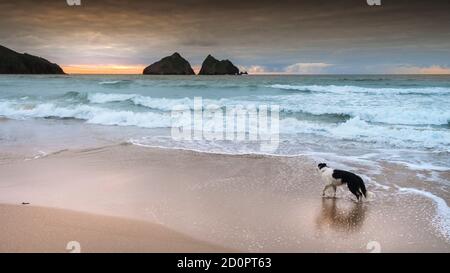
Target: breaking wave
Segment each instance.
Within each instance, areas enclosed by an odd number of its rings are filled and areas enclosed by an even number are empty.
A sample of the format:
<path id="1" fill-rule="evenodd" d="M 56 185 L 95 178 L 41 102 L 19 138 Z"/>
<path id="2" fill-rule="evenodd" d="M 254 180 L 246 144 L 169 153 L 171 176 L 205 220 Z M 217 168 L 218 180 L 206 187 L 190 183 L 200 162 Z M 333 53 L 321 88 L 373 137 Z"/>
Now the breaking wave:
<path id="1" fill-rule="evenodd" d="M 213 104 L 223 108 L 230 107 L 237 105 L 250 106 L 265 104 L 280 105 L 280 110 L 288 114 L 304 114 L 316 116 L 323 116 L 324 120 L 330 117 L 343 121 L 357 117 L 368 122 L 373 122 L 389 124 L 418 125 L 448 125 L 450 121 L 450 109 L 432 108 L 421 108 L 414 105 L 378 105 L 370 107 L 359 104 L 337 105 L 333 102 L 327 103 L 320 100 L 311 99 L 308 101 L 301 97 L 289 96 L 262 96 L 250 99 L 237 97 L 224 99 L 207 99 L 203 100 L 203 105 Z M 179 98 L 175 99 L 163 98 L 156 98 L 134 94 L 118 94 L 94 93 L 88 95 L 89 102 L 98 104 L 128 101 L 135 105 L 163 111 L 171 111 L 176 105 L 184 105 L 193 109 L 193 98 Z"/>
<path id="2" fill-rule="evenodd" d="M 0 116 L 4 116 L 8 118 L 16 119 L 39 118 L 56 118 L 65 119 L 70 118 L 84 120 L 88 123 L 104 125 L 131 126 L 136 126 L 146 128 L 155 128 L 170 127 L 171 123 L 170 115 L 162 113 L 123 111 L 87 105 L 59 106 L 52 103 L 32 104 L 19 104 L 11 102 L 0 102 Z"/>
<path id="3" fill-rule="evenodd" d="M 337 94 L 359 93 L 388 94 L 422 94 L 426 95 L 435 94 L 450 94 L 450 88 L 440 87 L 428 87 L 406 88 L 400 88 L 378 87 L 376 88 L 372 87 L 348 86 L 326 85 L 298 85 L 278 84 L 274 84 L 267 87 L 286 90 L 291 90 L 311 92 L 338 93 Z"/>

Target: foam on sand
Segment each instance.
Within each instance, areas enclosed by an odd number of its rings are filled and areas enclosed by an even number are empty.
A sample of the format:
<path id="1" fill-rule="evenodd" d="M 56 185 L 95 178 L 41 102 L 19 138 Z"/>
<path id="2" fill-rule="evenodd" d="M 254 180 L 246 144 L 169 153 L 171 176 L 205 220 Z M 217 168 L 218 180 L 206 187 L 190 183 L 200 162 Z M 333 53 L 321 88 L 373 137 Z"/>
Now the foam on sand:
<path id="1" fill-rule="evenodd" d="M 423 196 L 432 200 L 436 207 L 436 215 L 433 223 L 438 230 L 439 230 L 446 240 L 450 242 L 450 209 L 447 204 L 445 200 L 427 191 L 413 188 L 406 188 L 398 187 L 398 191 L 405 193 L 410 193 L 419 195 Z"/>

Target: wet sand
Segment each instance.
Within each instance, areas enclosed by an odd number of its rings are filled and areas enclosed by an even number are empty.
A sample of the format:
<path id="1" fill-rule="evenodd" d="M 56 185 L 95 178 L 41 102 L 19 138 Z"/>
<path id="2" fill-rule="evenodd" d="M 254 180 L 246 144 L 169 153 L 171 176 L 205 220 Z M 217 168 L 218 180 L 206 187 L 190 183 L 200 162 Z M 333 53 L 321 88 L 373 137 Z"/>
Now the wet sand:
<path id="1" fill-rule="evenodd" d="M 159 237 L 149 237 L 144 241 L 163 245 L 165 240 L 173 242 L 160 251 L 214 251 L 221 248 L 247 252 L 369 252 L 373 246 L 379 246 L 381 252 L 450 252 L 450 245 L 436 221 L 436 204 L 425 196 L 414 194 L 400 194 L 392 189 L 381 189 L 370 181 L 366 187 L 377 195 L 364 203 L 354 202 L 351 195 L 345 190 L 340 190 L 337 198 L 321 198 L 323 185 L 316 170 L 316 163 L 307 157 L 242 156 L 209 154 L 186 151 L 139 147 L 127 144 L 120 144 L 91 149 L 67 150 L 29 160 L 13 158 L 8 155 L 0 155 L 0 203 L 9 204 L 32 203 L 29 205 L 72 210 L 99 215 L 121 217 L 122 220 L 104 220 L 109 221 L 139 221 L 139 238 L 147 233 L 144 222 L 148 223 L 151 232 L 153 223 L 165 228 L 161 233 L 170 234 L 165 229 L 174 230 L 178 234 Z M 147 248 L 133 240 L 115 239 L 110 244 L 105 242 L 108 233 L 103 237 L 93 236 L 109 225 L 102 224 L 91 234 L 78 233 L 65 237 L 48 232 L 46 221 L 47 217 L 36 214 L 31 223 L 26 209 L 45 210 L 41 208 L 1 206 L 0 221 L 10 223 L 0 235 L 0 242 L 7 242 L 7 250 L 60 251 L 60 243 L 52 240 L 81 240 L 91 247 L 88 251 L 159 251 L 159 248 Z M 20 227 L 22 223 L 30 228 L 31 242 L 14 235 L 14 227 Z M 95 219 L 89 216 L 79 214 L 80 224 L 88 228 Z M 43 238 L 50 243 L 46 249 L 33 248 Z M 134 237 L 132 229 L 124 228 L 127 224 L 118 224 L 126 236 Z M 55 213 L 66 219 L 61 211 L 41 211 L 42 215 Z M 41 227 L 31 233 L 33 224 Z M 73 219 L 68 219 L 65 225 L 70 227 Z M 64 224 L 59 229 L 64 234 Z"/>
<path id="2" fill-rule="evenodd" d="M 86 252 L 230 252 L 230 250 L 193 239 L 157 224 L 114 217 L 110 217 L 51 208 L 11 205 L 0 205 L 1 224 L 0 229 L 0 252 L 49 252 L 53 253 Z"/>

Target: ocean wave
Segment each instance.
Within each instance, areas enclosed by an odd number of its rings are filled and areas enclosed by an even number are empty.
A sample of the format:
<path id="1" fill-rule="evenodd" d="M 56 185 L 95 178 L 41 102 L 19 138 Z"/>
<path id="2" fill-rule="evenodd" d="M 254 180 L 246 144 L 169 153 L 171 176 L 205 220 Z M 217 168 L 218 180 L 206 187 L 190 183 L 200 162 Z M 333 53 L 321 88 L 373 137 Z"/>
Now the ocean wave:
<path id="1" fill-rule="evenodd" d="M 331 129 L 330 132 L 334 135 L 339 137 L 342 139 L 353 139 L 366 142 L 384 143 L 401 147 L 422 147 L 427 148 L 450 147 L 450 132 L 437 129 L 412 127 L 406 126 L 382 126 L 370 124 L 358 117 L 355 117 Z"/>
<path id="2" fill-rule="evenodd" d="M 129 100 L 137 96 L 138 95 L 132 94 L 115 94 L 97 93 L 87 94 L 88 101 L 92 103 L 103 104 L 103 103 L 118 102 Z"/>
<path id="3" fill-rule="evenodd" d="M 0 116 L 4 116 L 8 118 L 16 119 L 39 118 L 54 118 L 65 119 L 70 118 L 84 120 L 88 123 L 104 125 L 131 126 L 136 126 L 146 128 L 165 128 L 171 126 L 171 118 L 169 114 L 165 113 L 143 112 L 121 111 L 116 111 L 111 109 L 86 105 L 59 106 L 52 103 L 32 104 L 20 104 L 12 102 L 0 102 Z"/>
<path id="4" fill-rule="evenodd" d="M 246 107 L 264 105 L 279 105 L 281 112 L 295 116 L 299 114 L 314 116 L 320 118 L 325 122 L 333 121 L 337 122 L 341 122 L 357 116 L 362 119 L 368 122 L 391 124 L 416 125 L 448 125 L 450 121 L 450 109 L 432 108 L 425 108 L 414 105 L 408 105 L 402 101 L 402 105 L 395 104 L 374 106 L 365 104 L 359 101 L 351 102 L 338 106 L 334 103 L 326 102 L 320 99 L 318 101 L 312 98 L 306 102 L 304 97 L 288 96 L 259 96 L 249 100 L 243 97 L 236 97 L 217 99 L 203 99 L 203 106 L 212 105 L 216 105 L 224 109 L 238 105 Z M 133 94 L 101 93 L 91 93 L 87 98 L 89 102 L 98 104 L 128 101 L 134 105 L 141 106 L 156 110 L 165 111 L 171 111 L 175 106 L 182 105 L 193 109 L 194 100 L 191 98 L 157 98 Z"/>
<path id="5" fill-rule="evenodd" d="M 88 101 L 92 103 L 101 104 L 115 102 L 120 102 L 129 101 L 133 104 L 138 106 L 142 106 L 151 109 L 155 110 L 168 111 L 172 111 L 176 107 L 181 105 L 189 108 L 190 109 L 194 109 L 194 99 L 186 97 L 173 99 L 174 98 L 160 98 L 145 96 L 134 94 L 120 94 L 98 93 L 88 94 Z M 237 105 L 241 105 L 246 107 L 252 105 L 256 105 L 256 102 L 252 101 L 248 101 L 235 99 L 227 99 L 224 98 L 220 99 L 202 99 L 203 108 L 209 105 L 215 105 L 223 109 L 227 107 L 232 107 Z"/>
<path id="6" fill-rule="evenodd" d="M 433 98 L 426 97 L 418 99 L 402 99 L 389 97 L 373 99 L 362 98 L 357 96 L 343 98 L 330 98 L 324 94 L 312 96 L 300 94 L 294 94 L 292 95 L 282 95 L 260 96 L 258 99 L 280 105 L 280 110 L 294 116 L 297 114 L 306 114 L 323 117 L 325 121 L 330 120 L 329 117 L 336 118 L 337 121 L 347 120 L 356 117 L 371 123 L 380 123 L 388 125 L 435 126 L 448 126 L 450 123 L 450 104 L 445 100 L 437 100 Z"/>
<path id="7" fill-rule="evenodd" d="M 180 105 L 187 105 L 192 108 L 193 106 L 193 100 L 188 98 L 175 99 L 161 98 L 156 98 L 134 94 L 120 94 L 98 93 L 88 94 L 88 101 L 92 103 L 98 104 L 102 104 L 114 102 L 120 102 L 129 101 L 133 104 L 139 106 L 143 106 L 152 109 L 164 111 L 171 111 L 175 106 Z"/>
<path id="8" fill-rule="evenodd" d="M 353 105 L 349 103 L 346 105 L 326 104 L 314 103 L 314 101 L 303 103 L 302 102 L 295 104 L 295 101 L 282 106 L 281 109 L 288 112 L 295 113 L 301 112 L 319 116 L 333 115 L 338 116 L 357 117 L 368 122 L 375 123 L 380 123 L 394 125 L 422 125 L 420 126 L 434 125 L 438 126 L 447 125 L 450 123 L 450 109 L 445 109 L 444 106 L 440 107 L 426 108 L 419 105 L 407 105 L 406 102 L 400 106 L 395 104 L 374 106 L 362 104 L 363 105 Z"/>
<path id="9" fill-rule="evenodd" d="M 388 81 L 392 81 L 392 79 L 386 78 L 343 78 L 338 80 L 343 81 L 361 82 L 375 82 Z"/>
<path id="10" fill-rule="evenodd" d="M 267 87 L 278 89 L 289 90 L 293 90 L 307 92 L 314 92 L 333 93 L 340 94 L 357 93 L 390 94 L 421 94 L 425 95 L 436 94 L 450 94 L 450 88 L 439 87 L 405 88 L 393 88 L 381 87 L 377 88 L 371 87 L 351 86 L 323 85 L 300 85 L 278 84 L 274 84 Z"/>
<path id="11" fill-rule="evenodd" d="M 432 127 L 428 124 L 447 124 L 450 119 L 450 110 L 434 109 L 397 109 L 392 106 L 386 106 L 382 109 L 356 106 L 339 107 L 311 102 L 284 96 L 273 96 L 268 98 L 258 97 L 258 101 L 253 101 L 238 97 L 217 99 L 203 99 L 203 107 L 213 104 L 223 109 L 237 105 L 246 107 L 255 106 L 271 100 L 275 105 L 281 101 L 285 102 L 281 107 L 280 134 L 294 134 L 303 133 L 329 137 L 342 140 L 353 140 L 359 142 L 385 144 L 397 147 L 404 147 L 427 148 L 448 151 L 450 146 L 450 131 L 447 127 L 437 126 Z M 0 101 L 0 116 L 17 119 L 36 118 L 55 118 L 64 119 L 71 118 L 84 120 L 90 123 L 108 125 L 133 126 L 149 128 L 171 127 L 171 110 L 178 105 L 187 106 L 193 110 L 193 98 L 156 98 L 134 94 L 102 93 L 87 93 L 69 92 L 64 95 L 62 100 L 42 102 L 30 100 Z M 142 109 L 130 108 L 128 110 L 119 110 L 109 103 L 120 102 L 129 101 L 130 104 L 146 107 Z M 78 101 L 74 98 L 84 98 Z M 75 101 L 67 101 L 68 98 Z M 217 124 L 219 128 L 223 124 Z M 180 123 L 185 124 L 186 120 Z"/>
<path id="12" fill-rule="evenodd" d="M 61 99 L 64 101 L 74 103 L 83 103 L 87 102 L 87 94 L 85 93 L 78 92 L 74 91 L 70 91 L 65 93 L 61 96 L 57 96 L 56 100 L 60 100 Z"/>
<path id="13" fill-rule="evenodd" d="M 385 126 L 368 123 L 357 116 L 343 123 L 335 125 L 331 124 L 321 124 L 305 121 L 298 120 L 293 118 L 287 118 L 280 121 L 280 128 L 283 133 L 302 133 L 318 135 L 343 140 L 350 140 L 354 141 L 387 145 L 404 148 L 421 148 L 436 149 L 450 151 L 450 132 L 446 130 L 433 129 L 429 128 L 421 128 L 405 126 Z"/>
<path id="14" fill-rule="evenodd" d="M 396 160 L 389 160 L 392 162 L 397 163 L 401 165 L 406 166 L 408 169 L 416 171 L 435 171 L 446 172 L 450 171 L 450 169 L 449 167 L 439 166 L 435 164 L 432 164 L 428 162 L 420 162 L 416 163 L 400 161 Z"/>
<path id="15" fill-rule="evenodd" d="M 357 117 L 368 122 L 396 125 L 427 126 L 442 126 L 447 127 L 450 123 L 450 105 L 445 101 L 438 101 L 434 103 L 432 99 L 410 100 L 391 99 L 382 101 L 369 101 L 359 98 L 351 98 L 344 101 L 340 100 L 334 101 L 319 97 L 305 97 L 301 95 L 262 95 L 251 97 L 235 97 L 216 99 L 203 99 L 203 106 L 216 105 L 225 110 L 229 107 L 234 107 L 238 105 L 245 107 L 258 107 L 262 105 L 279 105 L 281 113 L 295 117 L 303 117 L 321 122 L 343 122 L 352 118 Z M 63 100 L 74 102 L 100 104 L 125 102 L 154 110 L 169 112 L 175 107 L 181 105 L 193 109 L 195 99 L 186 97 L 180 98 L 153 97 L 135 94 L 117 93 L 90 93 L 68 92 L 62 96 Z"/>
<path id="16" fill-rule="evenodd" d="M 111 86 L 115 86 L 119 85 L 128 84 L 132 82 L 131 80 L 113 80 L 109 81 L 103 81 L 99 82 L 99 85 Z"/>

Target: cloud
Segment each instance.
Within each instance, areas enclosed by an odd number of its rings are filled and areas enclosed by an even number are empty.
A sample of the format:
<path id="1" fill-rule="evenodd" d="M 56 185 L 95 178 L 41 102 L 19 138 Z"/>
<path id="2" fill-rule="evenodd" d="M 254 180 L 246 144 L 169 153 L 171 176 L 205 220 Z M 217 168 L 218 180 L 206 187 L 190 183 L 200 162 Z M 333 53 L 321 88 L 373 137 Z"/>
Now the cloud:
<path id="1" fill-rule="evenodd" d="M 326 68 L 333 66 L 332 64 L 324 63 L 296 63 L 294 64 L 280 68 L 271 68 L 266 66 L 260 65 L 252 65 L 246 66 L 238 65 L 240 71 L 246 71 L 250 74 L 319 74 L 326 73 Z"/>
<path id="2" fill-rule="evenodd" d="M 270 68 L 266 66 L 261 65 L 239 66 L 240 71 L 246 71 L 250 74 L 318 74 L 327 73 L 326 68 L 333 66 L 332 64 L 324 63 L 297 63 L 281 68 Z"/>
<path id="3" fill-rule="evenodd" d="M 450 68 L 445 66 L 436 65 L 432 65 L 427 67 L 411 66 L 403 66 L 395 68 L 392 69 L 391 73 L 398 74 L 450 74 Z"/>
<path id="4" fill-rule="evenodd" d="M 324 63 L 296 63 L 285 67 L 283 72 L 289 74 L 320 74 L 325 72 L 328 67 L 332 66 L 332 64 Z"/>
<path id="5" fill-rule="evenodd" d="M 438 64 L 450 58 L 450 37 L 448 33 L 450 2 L 446 0 L 426 1 L 417 0 L 385 1 L 381 9 L 368 6 L 363 0 L 321 1 L 319 6 L 316 0 L 281 0 L 276 2 L 268 0 L 230 0 L 226 1 L 192 0 L 145 1 L 83 0 L 80 7 L 69 7 L 64 0 L 18 0 L 12 1 L 0 0 L 0 44 L 18 51 L 40 56 L 62 65 L 80 64 L 93 65 L 110 63 L 123 65 L 150 64 L 176 51 L 180 53 L 193 64 L 200 64 L 208 54 L 245 66 L 250 73 L 375 73 L 371 70 L 365 70 L 366 66 L 384 65 L 386 61 L 396 64 L 411 64 L 419 67 L 431 64 Z M 331 68 L 312 63 L 321 60 L 336 64 Z M 306 63 L 290 67 L 294 60 L 301 60 Z M 385 66 L 378 71 L 385 72 Z"/>
<path id="6" fill-rule="evenodd" d="M 188 39 L 190 40 L 185 40 L 180 42 L 180 45 L 190 47 L 204 47 L 211 48 L 217 45 L 218 45 L 218 43 L 214 41 L 197 39 Z"/>
<path id="7" fill-rule="evenodd" d="M 250 74 L 267 74 L 271 72 L 268 68 L 265 67 L 260 65 L 253 65 L 249 66 L 239 66 L 240 71 L 246 71 Z"/>

